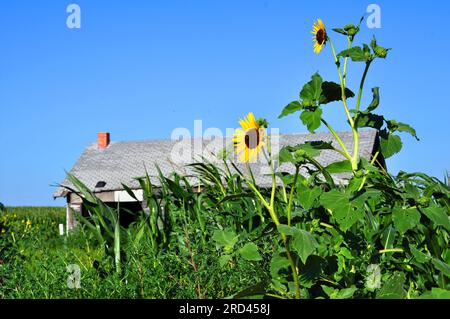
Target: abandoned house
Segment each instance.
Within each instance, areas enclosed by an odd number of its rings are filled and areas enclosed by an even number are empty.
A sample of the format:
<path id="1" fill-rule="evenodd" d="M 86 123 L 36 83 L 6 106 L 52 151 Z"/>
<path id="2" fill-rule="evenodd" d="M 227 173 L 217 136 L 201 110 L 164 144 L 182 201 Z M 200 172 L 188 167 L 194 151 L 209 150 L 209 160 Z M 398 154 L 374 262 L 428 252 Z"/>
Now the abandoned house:
<path id="1" fill-rule="evenodd" d="M 147 170 L 153 184 L 157 187 L 159 182 L 156 164 L 166 177 L 175 172 L 181 175 L 189 175 L 190 168 L 187 164 L 200 161 L 204 158 L 221 166 L 218 154 L 232 143 L 229 137 L 198 138 L 186 139 L 181 141 L 173 140 L 152 140 L 117 142 L 110 140 L 110 133 L 98 133 L 98 139 L 96 143 L 88 145 L 70 172 L 80 180 L 106 204 L 118 206 L 119 201 L 121 206 L 131 210 L 142 210 L 143 193 L 136 178 L 144 176 Z M 71 210 L 84 214 L 81 199 L 78 195 L 71 192 L 63 186 L 73 187 L 66 178 L 54 192 L 54 198 L 65 197 L 67 202 L 66 227 L 70 230 L 77 224 Z M 338 143 L 330 133 L 318 133 L 314 134 L 291 134 L 277 135 L 276 140 L 280 148 L 286 145 L 296 145 L 311 141 L 319 141 L 332 142 L 333 146 L 338 147 Z M 371 158 L 379 148 L 379 139 L 377 131 L 373 130 L 360 131 L 360 156 L 367 159 Z M 267 162 L 258 159 L 257 163 L 250 164 L 257 183 L 262 187 L 271 187 L 271 177 L 267 176 L 268 172 Z M 343 156 L 332 150 L 323 150 L 316 159 L 321 165 L 326 166 L 332 163 L 344 160 Z M 348 149 L 352 149 L 353 139 L 351 132 L 343 132 L 338 134 Z M 345 184 L 350 175 L 349 173 L 332 174 L 335 182 L 339 184 Z M 286 163 L 277 168 L 281 171 L 294 173 L 294 166 Z M 139 203 L 125 191 L 122 184 L 127 185 L 141 201 Z M 228 160 L 233 161 L 239 169 L 245 167 L 233 157 Z M 380 165 L 385 166 L 383 158 L 379 156 Z M 306 168 L 301 170 L 301 174 L 307 174 Z"/>

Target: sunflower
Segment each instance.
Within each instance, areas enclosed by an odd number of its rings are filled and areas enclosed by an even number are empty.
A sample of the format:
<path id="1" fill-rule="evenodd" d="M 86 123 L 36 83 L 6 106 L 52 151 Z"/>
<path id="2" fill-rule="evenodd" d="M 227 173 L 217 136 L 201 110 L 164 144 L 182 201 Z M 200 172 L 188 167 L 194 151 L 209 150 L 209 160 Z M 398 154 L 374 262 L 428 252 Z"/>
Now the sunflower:
<path id="1" fill-rule="evenodd" d="M 314 36 L 313 35 L 314 48 L 314 52 L 318 54 L 319 53 L 320 53 L 327 40 L 327 35 L 325 27 L 321 19 L 317 19 L 317 22 L 314 22 L 313 29 L 311 32 Z"/>
<path id="2" fill-rule="evenodd" d="M 240 120 L 239 122 L 242 128 L 243 129 L 236 129 L 233 138 L 234 145 L 236 149 L 236 152 L 239 156 L 239 160 L 242 162 L 254 162 L 264 143 L 265 130 L 256 120 L 252 112 L 250 112 L 245 118 Z"/>

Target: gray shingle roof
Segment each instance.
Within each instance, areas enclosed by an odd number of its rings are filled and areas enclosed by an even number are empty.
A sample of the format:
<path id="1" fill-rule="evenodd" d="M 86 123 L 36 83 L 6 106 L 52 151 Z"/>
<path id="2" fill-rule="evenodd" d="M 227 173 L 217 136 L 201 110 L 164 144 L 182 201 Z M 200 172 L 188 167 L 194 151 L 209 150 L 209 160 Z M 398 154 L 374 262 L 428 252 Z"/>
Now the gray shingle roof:
<path id="1" fill-rule="evenodd" d="M 166 176 L 174 172 L 184 175 L 192 173 L 191 168 L 185 165 L 195 162 L 203 156 L 221 166 L 220 162 L 216 156 L 221 149 L 230 145 L 232 138 L 214 138 L 214 139 L 200 138 L 189 139 L 182 142 L 170 140 L 158 140 L 115 142 L 111 142 L 108 148 L 102 150 L 97 148 L 97 144 L 91 144 L 84 151 L 70 172 L 78 178 L 93 191 L 104 191 L 123 190 L 122 182 L 133 189 L 140 189 L 139 184 L 134 178 L 144 176 L 147 169 L 152 181 L 155 185 L 159 184 L 155 163 Z M 314 134 L 284 134 L 271 137 L 278 141 L 280 146 L 301 144 L 310 141 L 331 141 L 334 147 L 339 148 L 339 144 L 330 133 L 318 133 Z M 374 152 L 377 142 L 377 131 L 373 130 L 360 131 L 360 156 L 369 159 Z M 258 184 L 263 187 L 271 185 L 267 162 L 263 160 L 264 156 L 259 156 L 260 162 L 250 164 Z M 325 166 L 344 159 L 341 155 L 331 150 L 324 150 L 317 159 L 319 163 Z M 338 134 L 348 149 L 353 150 L 353 140 L 351 132 L 342 132 Z M 349 174 L 344 173 L 333 175 L 337 183 L 344 183 Z M 284 164 L 276 169 L 281 171 L 294 172 L 294 167 L 290 164 Z M 63 187 L 58 187 L 54 193 L 54 197 L 64 197 L 67 193 Z M 94 187 L 99 181 L 103 181 L 107 184 L 99 190 Z M 234 158 L 231 159 L 244 172 L 246 168 Z M 72 187 L 66 178 L 60 185 Z M 304 168 L 301 173 L 307 174 Z M 203 153 L 200 149 L 203 145 Z"/>

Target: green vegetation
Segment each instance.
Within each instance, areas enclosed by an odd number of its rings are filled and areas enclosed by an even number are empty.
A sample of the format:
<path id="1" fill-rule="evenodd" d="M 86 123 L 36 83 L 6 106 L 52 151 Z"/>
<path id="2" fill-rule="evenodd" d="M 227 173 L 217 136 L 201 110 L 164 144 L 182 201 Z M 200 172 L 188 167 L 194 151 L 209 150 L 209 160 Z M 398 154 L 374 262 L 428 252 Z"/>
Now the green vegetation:
<path id="1" fill-rule="evenodd" d="M 361 104 L 364 85 L 370 67 L 377 60 L 387 58 L 389 50 L 380 46 L 374 38 L 370 44 L 353 45 L 360 26 L 349 25 L 333 30 L 347 39 L 347 47 L 337 54 L 323 23 L 319 21 L 315 27 L 315 52 L 319 53 L 326 44 L 330 44 L 340 83 L 326 81 L 316 72 L 301 90 L 299 100 L 290 103 L 283 109 L 280 118 L 300 111 L 300 121 L 312 132 L 323 125 L 336 137 L 337 145 L 320 141 L 284 147 L 278 154 L 272 154 L 270 138 L 266 133 L 267 120 L 256 119 L 251 112 L 241 123 L 242 129 L 236 131 L 234 143 L 241 162 L 248 162 L 260 156 L 266 158 L 271 169 L 272 187 L 262 188 L 256 183 L 249 165 L 241 171 L 223 154 L 223 167 L 205 161 L 191 165 L 201 184 L 201 192 L 196 191 L 199 185 L 190 185 L 188 177 L 175 174 L 168 176 L 159 175 L 159 187 L 152 186 L 149 176 L 138 177 L 149 210 L 133 212 L 137 220 L 125 229 L 120 223 L 120 207 L 112 208 L 102 202 L 73 175 L 68 176 L 91 216 L 87 218 L 79 217 L 81 226 L 67 237 L 58 235 L 57 224 L 63 222 L 63 213 L 42 209 L 42 213 L 25 208 L 8 208 L 0 216 L 0 290 L 0 297 L 9 298 L 37 297 L 52 298 L 68 297 L 119 298 L 213 298 L 236 297 L 309 298 L 450 298 L 450 187 L 447 183 L 421 173 L 400 172 L 396 177 L 390 174 L 379 164 L 380 154 L 387 158 L 399 152 L 403 146 L 399 133 L 404 132 L 418 138 L 411 126 L 374 113 L 380 103 L 380 88 L 372 88 L 373 101 L 365 108 Z M 323 108 L 332 101 L 341 103 L 355 143 L 352 150 L 346 148 L 333 128 L 323 117 Z M 368 127 L 380 131 L 381 149 L 370 161 L 360 157 L 358 151 L 359 129 Z M 357 96 L 346 86 L 349 61 L 365 64 Z M 324 150 L 332 150 L 342 155 L 342 161 L 324 168 L 314 159 Z M 68 265 L 78 265 L 81 277 L 80 288 L 71 290 L 67 285 Z M 351 176 L 348 185 L 337 186 L 331 174 L 346 172 Z M 275 160 L 295 167 L 294 173 L 275 171 Z M 299 169 L 307 164 L 309 169 L 308 176 L 299 175 Z M 350 99 L 356 96 L 354 107 L 350 107 Z M 124 185 L 131 197 L 135 195 Z"/>

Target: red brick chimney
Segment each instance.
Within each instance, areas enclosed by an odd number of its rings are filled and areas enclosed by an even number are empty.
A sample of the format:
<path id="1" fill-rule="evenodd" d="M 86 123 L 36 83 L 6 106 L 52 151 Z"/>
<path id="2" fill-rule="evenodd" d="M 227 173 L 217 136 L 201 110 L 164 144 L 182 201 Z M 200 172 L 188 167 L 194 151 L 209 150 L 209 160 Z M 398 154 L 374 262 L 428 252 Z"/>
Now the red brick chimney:
<path id="1" fill-rule="evenodd" d="M 110 133 L 108 132 L 99 132 L 98 135 L 98 148 L 101 149 L 106 149 L 110 143 Z"/>

